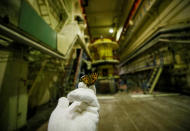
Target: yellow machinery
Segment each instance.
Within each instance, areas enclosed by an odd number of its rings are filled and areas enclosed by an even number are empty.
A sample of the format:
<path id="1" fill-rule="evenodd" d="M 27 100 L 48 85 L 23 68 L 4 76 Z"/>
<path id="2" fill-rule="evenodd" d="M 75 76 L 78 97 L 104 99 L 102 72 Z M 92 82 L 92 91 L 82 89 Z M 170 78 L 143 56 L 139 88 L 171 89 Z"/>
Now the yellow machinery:
<path id="1" fill-rule="evenodd" d="M 99 74 L 99 82 L 98 82 L 100 85 L 98 90 L 105 92 L 114 92 L 115 90 L 115 79 L 119 78 L 118 73 L 117 75 L 117 70 L 115 66 L 115 65 L 119 63 L 119 61 L 115 55 L 115 53 L 114 53 L 118 47 L 118 44 L 115 42 L 109 39 L 103 38 L 105 39 L 99 39 L 94 42 L 94 43 L 89 45 L 89 49 L 92 57 L 92 66 L 96 69 Z M 103 87 L 104 84 L 107 87 Z M 105 88 L 107 89 L 102 89 Z"/>

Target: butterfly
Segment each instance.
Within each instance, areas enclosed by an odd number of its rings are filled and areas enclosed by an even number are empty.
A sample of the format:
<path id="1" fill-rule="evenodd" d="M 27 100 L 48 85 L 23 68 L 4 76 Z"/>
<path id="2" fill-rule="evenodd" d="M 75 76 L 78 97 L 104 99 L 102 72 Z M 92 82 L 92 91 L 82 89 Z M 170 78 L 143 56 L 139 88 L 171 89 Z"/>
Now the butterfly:
<path id="1" fill-rule="evenodd" d="M 93 85 L 96 81 L 98 78 L 98 73 L 90 73 L 92 74 L 82 76 L 81 79 L 82 83 L 83 82 L 88 86 Z"/>

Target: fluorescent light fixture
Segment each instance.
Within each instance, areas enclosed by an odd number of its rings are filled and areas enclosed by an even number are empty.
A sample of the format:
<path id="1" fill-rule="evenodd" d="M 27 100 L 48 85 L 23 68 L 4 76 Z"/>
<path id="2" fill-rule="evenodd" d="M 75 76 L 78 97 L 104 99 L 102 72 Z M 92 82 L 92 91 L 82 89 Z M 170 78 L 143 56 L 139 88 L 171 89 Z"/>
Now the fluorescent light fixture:
<path id="1" fill-rule="evenodd" d="M 113 29 L 111 27 L 109 30 L 109 33 L 113 33 Z"/>

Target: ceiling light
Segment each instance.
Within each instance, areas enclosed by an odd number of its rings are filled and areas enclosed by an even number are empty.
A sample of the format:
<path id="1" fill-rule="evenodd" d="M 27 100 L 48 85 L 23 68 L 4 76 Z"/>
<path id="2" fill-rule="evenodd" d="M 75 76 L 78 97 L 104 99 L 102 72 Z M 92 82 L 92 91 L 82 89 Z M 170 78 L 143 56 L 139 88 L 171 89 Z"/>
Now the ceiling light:
<path id="1" fill-rule="evenodd" d="M 129 23 L 130 27 L 131 26 L 134 24 L 132 20 L 130 20 Z"/>
<path id="2" fill-rule="evenodd" d="M 113 33 L 113 29 L 111 27 L 109 30 L 109 33 Z"/>

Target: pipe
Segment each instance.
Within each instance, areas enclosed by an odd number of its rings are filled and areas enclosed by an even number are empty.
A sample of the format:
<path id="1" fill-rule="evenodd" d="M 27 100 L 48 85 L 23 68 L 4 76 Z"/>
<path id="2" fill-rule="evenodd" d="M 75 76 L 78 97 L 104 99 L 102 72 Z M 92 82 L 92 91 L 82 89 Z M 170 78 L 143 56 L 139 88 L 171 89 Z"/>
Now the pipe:
<path id="1" fill-rule="evenodd" d="M 135 1 L 131 10 L 128 17 L 127 18 L 124 25 L 119 39 L 118 42 L 118 44 L 121 39 L 121 36 L 124 35 L 124 34 L 126 31 L 127 26 L 128 28 L 129 22 L 135 14 L 141 2 L 141 0 L 135 0 Z"/>
<path id="2" fill-rule="evenodd" d="M 124 43 L 120 51 L 122 52 L 126 47 L 130 45 L 130 41 L 133 35 L 133 34 L 137 32 L 137 28 L 138 30 L 139 28 L 146 19 L 144 19 L 148 17 L 146 16 L 148 16 L 150 11 L 148 10 L 147 10 L 142 19 L 138 20 L 138 22 L 135 22 L 132 29 L 131 29 L 129 33 L 127 31 L 127 35 L 126 33 L 127 37 L 124 41 L 123 43 Z M 156 0 L 152 1 L 152 2 L 149 6 L 151 5 L 151 8 L 156 2 Z"/>
<path id="3" fill-rule="evenodd" d="M 139 36 L 133 43 L 133 49 L 130 50 L 132 50 L 138 46 L 139 46 L 141 42 L 145 41 L 145 39 L 146 39 L 158 29 L 163 26 L 165 26 L 165 25 L 169 20 L 170 19 L 173 17 L 183 9 L 185 8 L 183 7 L 187 5 L 187 1 L 183 1 L 183 2 L 179 0 L 177 0 L 175 1 L 170 2 L 166 1 L 167 2 L 164 7 L 165 7 L 162 12 L 159 13 L 157 18 L 149 25 L 145 31 L 143 31 L 142 35 Z M 131 34 L 137 31 L 138 28 L 136 27 L 141 25 L 138 23 L 138 25 L 133 27 L 136 29 L 133 29 L 132 33 L 130 33 L 128 37 L 127 35 L 127 38 L 124 43 L 127 43 L 128 43 L 130 39 L 129 39 L 131 36 Z M 155 0 L 157 1 L 154 0 L 152 4 L 160 3 L 160 0 L 159 1 Z M 149 14 L 147 13 L 146 13 L 144 17 L 147 17 L 145 16 Z M 141 24 L 143 20 L 143 19 L 140 22 Z M 125 49 L 124 47 L 121 49 Z M 159 9 L 160 8 L 156 9 L 159 10 Z M 149 10 L 151 10 L 150 8 Z M 125 45 L 126 48 L 126 44 Z"/>
<path id="4" fill-rule="evenodd" d="M 85 19 L 85 22 L 87 26 L 87 29 L 90 39 L 92 38 L 92 36 L 90 32 L 88 23 L 85 9 L 82 5 L 82 0 L 79 0 L 80 5 L 84 19 Z M 91 40 L 89 41 L 93 42 Z"/>
<path id="5" fill-rule="evenodd" d="M 65 59 L 65 57 L 61 55 L 57 52 L 50 49 L 42 45 L 35 41 L 30 39 L 27 37 L 22 35 L 22 34 L 15 31 L 1 24 L 0 23 L 0 28 L 1 34 L 2 32 L 6 34 L 13 39 L 14 39 L 23 43 L 24 44 L 31 46 L 40 50 L 45 53 L 47 53 L 53 56 L 58 58 L 66 60 Z"/>
<path id="6" fill-rule="evenodd" d="M 77 85 L 76 84 L 78 83 L 80 72 L 82 60 L 83 51 L 81 48 L 80 54 L 78 58 L 77 65 L 76 64 L 77 67 L 74 78 L 74 81 L 73 84 L 74 82 L 73 86 L 77 88 Z"/>

